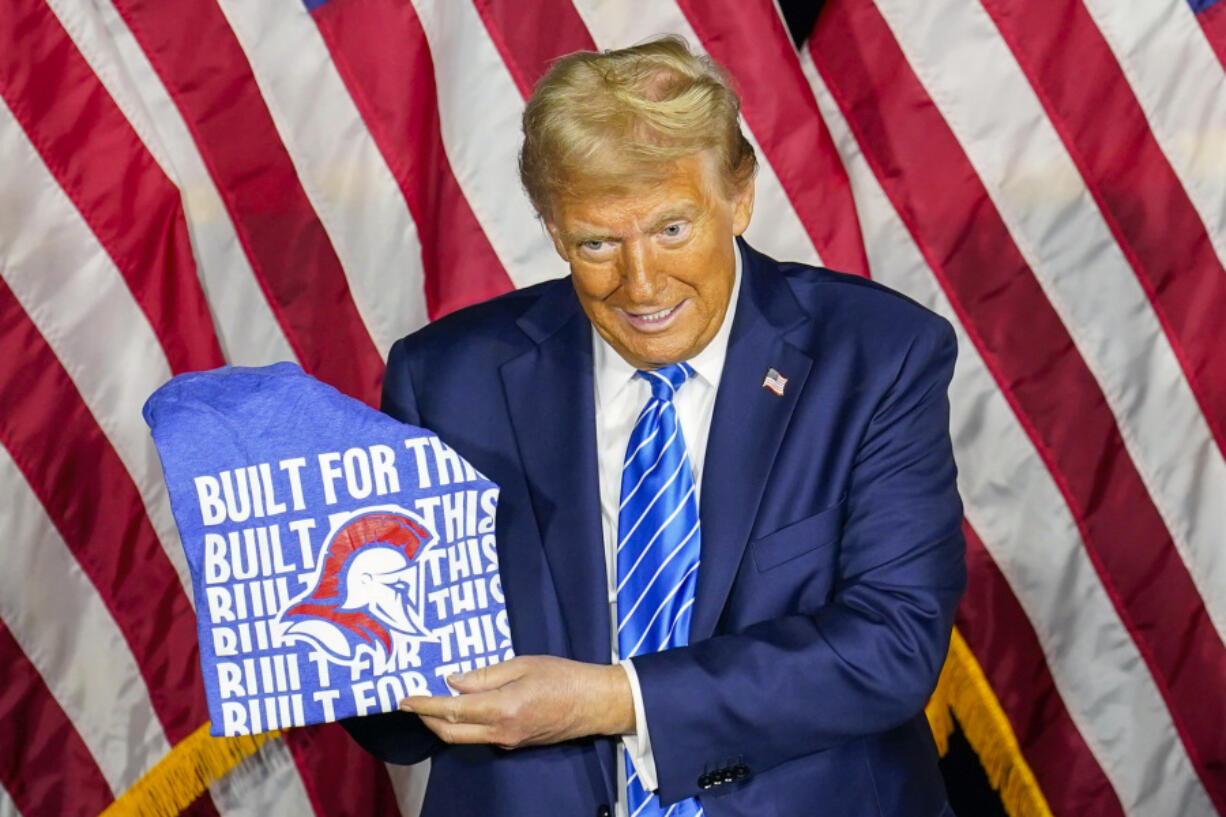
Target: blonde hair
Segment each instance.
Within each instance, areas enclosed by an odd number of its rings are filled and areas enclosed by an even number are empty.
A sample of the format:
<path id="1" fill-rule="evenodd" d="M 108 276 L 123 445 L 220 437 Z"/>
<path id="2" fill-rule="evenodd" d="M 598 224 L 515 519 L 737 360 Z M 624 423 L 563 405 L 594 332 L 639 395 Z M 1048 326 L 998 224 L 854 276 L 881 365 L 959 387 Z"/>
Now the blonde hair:
<path id="1" fill-rule="evenodd" d="M 738 191 L 756 171 L 756 156 L 739 127 L 740 100 L 722 68 L 709 58 L 692 54 L 683 40 L 669 36 L 617 51 L 572 53 L 558 60 L 539 82 L 523 116 L 524 141 L 519 160 L 521 181 L 539 214 L 548 219 L 554 198 L 577 186 L 600 190 L 624 189 L 628 183 L 661 176 L 671 160 L 707 150 L 715 152 L 727 195 Z"/>

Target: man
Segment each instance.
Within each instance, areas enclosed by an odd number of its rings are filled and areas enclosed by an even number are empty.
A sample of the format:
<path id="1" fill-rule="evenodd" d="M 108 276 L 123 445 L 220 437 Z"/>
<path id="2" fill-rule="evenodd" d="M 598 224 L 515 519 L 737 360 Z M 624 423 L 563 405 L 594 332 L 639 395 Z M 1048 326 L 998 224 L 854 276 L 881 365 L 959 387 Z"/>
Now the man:
<path id="1" fill-rule="evenodd" d="M 907 299 L 865 280 L 766 258 L 739 240 L 753 212 L 754 155 L 738 127 L 739 102 L 715 66 L 666 38 L 627 50 L 566 57 L 543 79 L 526 111 L 521 174 L 535 206 L 572 274 L 451 315 L 400 341 L 390 353 L 384 409 L 404 421 L 433 429 L 502 488 L 496 534 L 516 659 L 451 679 L 457 697 L 407 699 L 401 712 L 346 723 L 361 744 L 391 763 L 433 758 L 425 815 L 686 814 L 938 817 L 950 813 L 922 709 L 942 665 L 965 570 L 945 393 L 956 353 L 950 326 Z"/>

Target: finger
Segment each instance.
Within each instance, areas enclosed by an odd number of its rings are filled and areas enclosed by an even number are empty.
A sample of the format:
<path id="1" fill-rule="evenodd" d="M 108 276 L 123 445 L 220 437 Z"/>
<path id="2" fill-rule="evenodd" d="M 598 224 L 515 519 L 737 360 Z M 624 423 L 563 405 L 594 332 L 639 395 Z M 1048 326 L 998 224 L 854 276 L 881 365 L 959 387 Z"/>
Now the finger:
<path id="1" fill-rule="evenodd" d="M 523 662 L 520 658 L 512 658 L 507 661 L 493 664 L 486 667 L 477 668 L 465 673 L 448 676 L 446 680 L 449 686 L 461 693 L 483 692 L 496 689 L 522 677 L 524 669 Z"/>
<path id="2" fill-rule="evenodd" d="M 458 696 L 412 696 L 401 702 L 400 708 L 417 714 L 424 717 L 431 717 L 457 724 L 493 724 L 503 715 L 500 708 L 500 697 L 495 693 L 478 693 Z"/>
<path id="3" fill-rule="evenodd" d="M 425 717 L 429 716 L 455 723 L 469 721 L 466 704 L 456 697 L 450 696 L 411 696 L 400 701 L 399 708 L 405 711 L 412 712 Z"/>
<path id="4" fill-rule="evenodd" d="M 459 723 L 454 723 L 447 720 L 429 716 L 422 716 L 421 720 L 427 727 L 443 741 L 450 744 L 484 744 L 493 743 L 490 727 L 483 724 Z"/>

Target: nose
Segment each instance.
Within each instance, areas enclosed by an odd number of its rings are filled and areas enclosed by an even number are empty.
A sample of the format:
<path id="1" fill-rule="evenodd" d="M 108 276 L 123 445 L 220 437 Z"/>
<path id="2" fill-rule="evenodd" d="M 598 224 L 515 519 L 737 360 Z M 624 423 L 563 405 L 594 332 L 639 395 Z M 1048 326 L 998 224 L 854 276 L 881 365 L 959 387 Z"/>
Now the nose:
<path id="1" fill-rule="evenodd" d="M 666 277 L 658 268 L 646 242 L 641 240 L 624 241 L 622 248 L 622 270 L 623 288 L 628 297 L 635 303 L 651 304 L 658 293 L 663 289 Z"/>

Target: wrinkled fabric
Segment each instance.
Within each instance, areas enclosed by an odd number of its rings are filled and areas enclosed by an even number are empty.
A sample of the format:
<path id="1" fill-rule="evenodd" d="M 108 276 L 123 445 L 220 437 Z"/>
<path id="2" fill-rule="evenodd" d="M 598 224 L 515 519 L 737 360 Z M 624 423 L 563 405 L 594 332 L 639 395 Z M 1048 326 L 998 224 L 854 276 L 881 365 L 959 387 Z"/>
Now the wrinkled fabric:
<path id="1" fill-rule="evenodd" d="M 248 734 L 392 710 L 409 694 L 451 694 L 444 677 L 511 656 L 511 642 L 499 576 L 494 528 L 499 489 L 428 430 L 398 422 L 308 376 L 293 363 L 256 368 L 229 367 L 177 376 L 151 395 L 143 410 L 162 463 L 171 504 L 192 575 L 202 670 L 214 736 Z"/>

